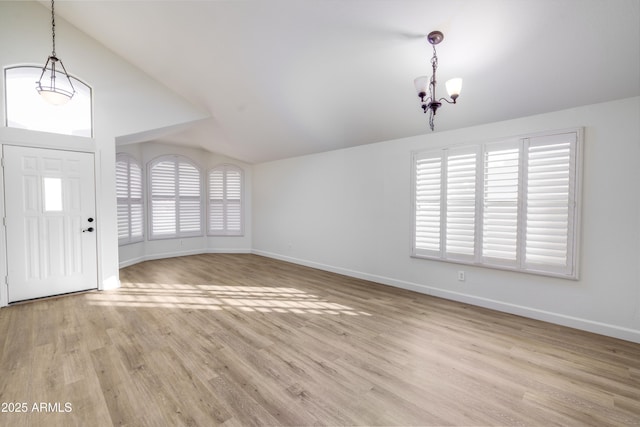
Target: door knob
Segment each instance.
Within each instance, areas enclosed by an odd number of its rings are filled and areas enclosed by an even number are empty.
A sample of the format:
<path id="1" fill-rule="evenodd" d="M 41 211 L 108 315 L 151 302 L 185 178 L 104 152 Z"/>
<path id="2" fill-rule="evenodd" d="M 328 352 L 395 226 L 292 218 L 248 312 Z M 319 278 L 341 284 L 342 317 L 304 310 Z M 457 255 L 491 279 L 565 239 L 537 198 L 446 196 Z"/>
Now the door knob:
<path id="1" fill-rule="evenodd" d="M 94 228 L 92 227 L 88 227 L 90 228 L 84 229 L 82 230 L 83 234 L 85 232 L 93 232 L 94 230 Z"/>
<path id="2" fill-rule="evenodd" d="M 87 221 L 90 223 L 94 221 L 94 218 L 90 217 Z"/>

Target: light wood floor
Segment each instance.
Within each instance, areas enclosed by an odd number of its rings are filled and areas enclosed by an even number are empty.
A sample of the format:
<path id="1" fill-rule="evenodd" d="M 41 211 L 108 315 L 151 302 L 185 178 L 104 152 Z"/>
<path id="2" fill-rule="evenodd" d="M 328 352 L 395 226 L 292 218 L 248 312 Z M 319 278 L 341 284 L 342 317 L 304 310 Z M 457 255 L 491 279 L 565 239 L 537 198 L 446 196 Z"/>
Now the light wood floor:
<path id="1" fill-rule="evenodd" d="M 405 291 L 251 255 L 222 255 L 212 254 L 146 262 L 121 270 L 121 290 L 87 293 L 19 305 L 0 310 L 0 401 L 8 411 L 11 403 L 28 403 L 28 413 L 0 413 L 1 426 L 104 426 L 319 425 L 586 425 L 601 426 L 640 425 L 640 345 Z M 68 402 L 71 412 L 33 412 L 33 404 L 49 403 L 48 409 L 64 411 Z"/>

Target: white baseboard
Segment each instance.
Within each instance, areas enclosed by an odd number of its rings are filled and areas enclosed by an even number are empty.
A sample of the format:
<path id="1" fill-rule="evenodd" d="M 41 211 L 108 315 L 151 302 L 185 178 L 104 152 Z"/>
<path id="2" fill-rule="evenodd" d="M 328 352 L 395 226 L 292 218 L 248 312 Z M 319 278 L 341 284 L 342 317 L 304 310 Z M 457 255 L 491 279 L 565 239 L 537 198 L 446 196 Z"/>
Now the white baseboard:
<path id="1" fill-rule="evenodd" d="M 113 276 L 106 279 L 99 285 L 98 289 L 101 290 L 111 290 L 116 289 L 121 287 L 120 281 L 118 277 Z"/>
<path id="2" fill-rule="evenodd" d="M 166 253 L 150 254 L 125 260 L 119 262 L 119 268 L 124 268 L 146 261 L 169 258 L 210 253 L 226 253 L 249 254 L 253 253 L 251 249 L 245 249 L 231 248 L 227 249 L 221 248 L 223 249 L 202 249 L 185 251 L 167 252 Z"/>
<path id="3" fill-rule="evenodd" d="M 357 271 L 296 258 L 270 252 L 258 250 L 252 250 L 254 254 L 315 268 L 399 288 L 491 309 L 586 331 L 634 342 L 640 343 L 640 331 L 633 329 L 547 311 L 476 296 L 435 287 Z"/>

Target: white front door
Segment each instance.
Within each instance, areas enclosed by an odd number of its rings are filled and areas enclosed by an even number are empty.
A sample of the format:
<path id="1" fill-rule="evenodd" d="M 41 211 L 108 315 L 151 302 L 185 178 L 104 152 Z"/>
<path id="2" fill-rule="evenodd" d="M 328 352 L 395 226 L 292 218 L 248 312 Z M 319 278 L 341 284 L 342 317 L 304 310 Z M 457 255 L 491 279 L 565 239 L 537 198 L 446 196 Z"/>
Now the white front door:
<path id="1" fill-rule="evenodd" d="M 4 169 L 7 251 L 8 289 L 9 302 L 19 301 L 97 288 L 97 242 L 96 238 L 94 154 L 86 153 L 4 145 Z"/>

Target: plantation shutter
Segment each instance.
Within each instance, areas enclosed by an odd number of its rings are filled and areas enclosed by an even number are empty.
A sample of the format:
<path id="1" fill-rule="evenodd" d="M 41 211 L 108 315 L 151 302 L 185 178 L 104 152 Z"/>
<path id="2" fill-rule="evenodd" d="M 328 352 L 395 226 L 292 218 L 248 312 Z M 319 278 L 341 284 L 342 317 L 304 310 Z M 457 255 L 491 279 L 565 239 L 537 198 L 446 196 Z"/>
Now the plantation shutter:
<path id="1" fill-rule="evenodd" d="M 129 197 L 129 184 L 128 161 L 125 159 L 120 159 L 116 161 L 116 182 L 117 204 L 117 212 L 118 236 L 119 242 L 124 243 L 128 241 L 130 236 L 129 227 L 130 222 L 129 209 L 129 205 L 128 201 Z"/>
<path id="2" fill-rule="evenodd" d="M 447 154 L 446 181 L 446 256 L 451 259 L 474 258 L 475 249 L 476 187 L 477 151 L 474 147 L 464 149 L 450 149 Z"/>
<path id="3" fill-rule="evenodd" d="M 116 182 L 117 204 L 118 236 L 119 244 L 126 244 L 143 240 L 143 211 L 142 188 L 142 170 L 135 160 L 131 156 L 124 154 L 118 154 L 116 162 Z"/>
<path id="4" fill-rule="evenodd" d="M 224 200 L 224 170 L 221 168 L 210 172 L 209 177 L 209 232 L 212 234 L 221 234 L 225 229 Z"/>
<path id="5" fill-rule="evenodd" d="M 213 235 L 241 235 L 243 231 L 242 210 L 242 170 L 232 165 L 224 165 L 212 170 L 209 174 L 209 233 Z"/>
<path id="6" fill-rule="evenodd" d="M 525 201 L 526 205 L 524 263 L 527 268 L 536 269 L 543 267 L 545 271 L 551 270 L 568 274 L 572 273 L 573 234 L 576 205 L 575 177 L 576 165 L 576 151 L 577 137 L 575 132 L 531 138 L 525 141 L 527 160 L 526 186 L 527 192 Z"/>
<path id="7" fill-rule="evenodd" d="M 240 234 L 242 231 L 242 181 L 240 171 L 231 169 L 227 171 L 226 178 L 226 193 L 227 213 L 226 218 L 227 232 L 230 234 Z"/>
<path id="8" fill-rule="evenodd" d="M 414 224 L 415 228 L 414 255 L 440 256 L 441 248 L 441 198 L 443 194 L 441 187 L 442 179 L 442 151 L 421 153 L 415 157 L 414 163 L 415 183 L 415 195 Z"/>
<path id="9" fill-rule="evenodd" d="M 130 239 L 132 242 L 137 241 L 142 241 L 144 233 L 144 215 L 143 208 L 142 185 L 142 168 L 136 163 L 129 161 L 129 173 L 130 207 Z"/>
<path id="10" fill-rule="evenodd" d="M 184 236 L 193 235 L 200 235 L 202 230 L 201 211 L 201 193 L 200 174 L 199 170 L 189 163 L 181 161 L 178 164 L 178 206 L 179 228 L 180 235 Z"/>
<path id="11" fill-rule="evenodd" d="M 171 160 L 165 160 L 154 164 L 151 168 L 151 213 L 152 217 L 151 226 L 151 237 L 172 237 L 177 234 L 176 213 L 176 196 L 177 192 L 176 171 L 177 166 L 175 161 Z"/>
<path id="12" fill-rule="evenodd" d="M 520 144 L 518 140 L 511 142 L 490 144 L 485 147 L 484 158 L 483 191 L 482 248 L 482 255 L 485 260 L 490 263 L 516 266 L 518 259 L 518 219 L 520 194 L 519 190 L 520 176 Z"/>

